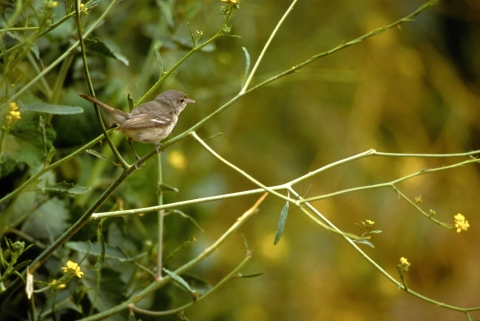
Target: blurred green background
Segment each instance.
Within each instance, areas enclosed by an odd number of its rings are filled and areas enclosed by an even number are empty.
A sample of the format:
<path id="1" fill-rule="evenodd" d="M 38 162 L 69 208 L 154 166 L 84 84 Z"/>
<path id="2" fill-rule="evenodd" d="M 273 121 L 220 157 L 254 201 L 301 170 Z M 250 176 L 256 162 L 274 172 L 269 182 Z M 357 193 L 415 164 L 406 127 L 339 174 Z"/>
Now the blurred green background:
<path id="1" fill-rule="evenodd" d="M 480 149 L 478 120 L 480 104 L 480 1 L 443 1 L 412 21 L 324 58 L 241 99 L 197 131 L 203 139 L 222 133 L 207 143 L 221 155 L 269 187 L 283 183 L 328 164 L 372 148 L 385 152 L 408 153 L 456 153 Z M 292 206 L 280 244 L 272 245 L 283 201 L 269 195 L 256 214 L 226 243 L 192 272 L 215 284 L 246 256 L 242 233 L 253 251 L 253 258 L 241 273 L 266 273 L 259 278 L 235 279 L 185 313 L 190 320 L 334 320 L 350 321 L 373 320 L 461 320 L 459 313 L 419 300 L 398 289 L 337 235 L 325 231 Z M 361 247 L 385 270 L 397 278 L 396 266 L 403 255 L 412 264 L 406 280 L 411 289 L 440 302 L 463 307 L 478 306 L 480 270 L 478 201 L 480 178 L 477 164 L 408 179 L 397 187 L 411 199 L 421 196 L 423 202 L 419 204 L 425 211 L 434 210 L 438 220 L 452 224 L 454 214 L 464 213 L 472 228 L 459 234 L 432 223 L 388 188 L 362 191 L 315 202 L 314 206 L 342 230 L 358 234 L 356 223 L 371 219 L 382 232 L 371 239 L 376 248 Z M 204 40 L 221 28 L 220 1 L 157 1 L 121 1 L 94 34 L 128 59 L 128 67 L 116 60 L 92 56 L 89 61 L 97 97 L 113 106 L 126 106 L 125 92 L 137 99 L 156 81 L 160 70 L 152 47 L 159 47 L 167 70 L 186 53 L 191 39 L 187 28 L 203 31 Z M 234 96 L 240 88 L 245 68 L 244 46 L 254 62 L 280 17 L 290 5 L 289 1 L 244 1 L 231 24 L 233 37 L 225 37 L 184 63 L 161 89 L 180 89 L 197 101 L 183 112 L 173 135 L 183 132 Z M 300 0 L 281 28 L 253 80 L 254 85 L 311 57 L 403 17 L 422 5 L 423 1 L 326 1 Z M 179 189 L 178 193 L 166 193 L 165 201 L 172 202 L 257 188 L 251 182 L 218 161 L 190 137 L 169 148 L 164 154 L 164 182 Z M 325 172 L 296 186 L 298 192 L 314 196 L 347 188 L 389 181 L 421 170 L 451 164 L 461 159 L 443 158 L 395 158 L 375 157 L 353 162 Z M 198 239 L 191 251 L 169 263 L 171 271 L 215 241 L 259 196 L 255 195 L 179 208 L 197 219 L 205 232 L 198 232 L 175 217 L 166 217 L 166 254 L 191 237 Z M 100 134 L 91 106 L 77 95 L 87 91 L 78 54 L 69 73 L 59 103 L 82 106 L 88 111 L 84 115 L 53 118 L 60 156 Z M 95 189 L 93 193 L 74 201 L 80 214 L 118 174 L 106 162 L 100 170 L 94 157 L 86 154 L 62 167 L 57 175 Z M 155 160 L 151 160 L 124 183 L 102 209 L 107 210 L 121 199 L 126 209 L 152 205 L 156 202 Z M 138 220 L 130 217 L 115 220 L 124 226 L 125 235 L 138 243 L 155 240 L 155 214 L 147 214 Z M 119 137 L 121 151 L 130 161 L 134 160 L 125 139 Z M 85 19 L 97 17 L 108 3 L 102 2 Z M 136 144 L 138 154 L 146 154 L 153 146 Z M 62 39 L 69 26 L 55 34 Z"/>

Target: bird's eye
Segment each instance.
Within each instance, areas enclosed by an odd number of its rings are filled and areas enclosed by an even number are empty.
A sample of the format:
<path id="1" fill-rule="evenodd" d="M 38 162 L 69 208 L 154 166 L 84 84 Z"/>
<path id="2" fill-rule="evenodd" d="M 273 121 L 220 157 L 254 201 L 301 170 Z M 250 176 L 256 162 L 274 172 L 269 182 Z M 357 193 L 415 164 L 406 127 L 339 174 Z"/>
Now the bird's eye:
<path id="1" fill-rule="evenodd" d="M 180 100 L 182 104 L 183 103 L 184 103 L 185 100 L 183 98 Z"/>

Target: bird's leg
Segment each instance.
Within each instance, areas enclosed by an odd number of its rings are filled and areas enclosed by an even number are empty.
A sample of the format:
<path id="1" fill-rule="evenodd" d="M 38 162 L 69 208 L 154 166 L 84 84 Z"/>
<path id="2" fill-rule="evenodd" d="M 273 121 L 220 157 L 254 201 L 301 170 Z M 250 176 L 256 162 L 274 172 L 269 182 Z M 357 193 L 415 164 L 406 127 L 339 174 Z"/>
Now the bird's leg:
<path id="1" fill-rule="evenodd" d="M 160 149 L 160 147 L 163 145 L 159 142 L 155 143 L 156 147 L 156 151 L 157 153 L 161 152 Z"/>
<path id="2" fill-rule="evenodd" d="M 138 169 L 138 166 L 137 166 L 140 159 L 139 155 L 136 152 L 133 146 L 132 140 L 133 141 L 130 137 L 128 140 L 128 142 L 131 148 L 135 155 L 136 159 L 135 167 Z"/>

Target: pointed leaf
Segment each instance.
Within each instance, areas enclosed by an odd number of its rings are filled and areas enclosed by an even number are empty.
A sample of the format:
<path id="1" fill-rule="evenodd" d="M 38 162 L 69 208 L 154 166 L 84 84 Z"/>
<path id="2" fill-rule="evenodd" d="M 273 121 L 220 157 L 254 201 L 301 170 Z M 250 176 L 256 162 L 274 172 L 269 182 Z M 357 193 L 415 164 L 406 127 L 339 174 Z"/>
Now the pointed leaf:
<path id="1" fill-rule="evenodd" d="M 361 239 L 353 241 L 356 243 L 359 243 L 367 245 L 373 248 L 375 247 L 374 244 L 365 239 Z"/>
<path id="2" fill-rule="evenodd" d="M 182 278 L 178 275 L 172 271 L 166 270 L 168 269 L 163 268 L 163 271 L 169 276 L 178 284 L 183 288 L 189 292 L 192 296 L 194 300 L 198 299 L 199 295 L 200 294 L 196 291 L 191 289 L 188 283 Z"/>
<path id="3" fill-rule="evenodd" d="M 274 245 L 278 244 L 279 241 L 283 233 L 286 222 L 287 217 L 289 208 L 289 202 L 287 201 L 283 208 L 282 208 L 275 237 L 274 244 Z"/>
<path id="4" fill-rule="evenodd" d="M 113 161 L 107 158 L 98 152 L 92 149 L 87 149 L 86 152 L 98 158 L 108 162 L 118 167 L 120 167 L 120 164 L 116 163 Z"/>
<path id="5" fill-rule="evenodd" d="M 190 216 L 186 214 L 181 211 L 177 210 L 173 210 L 172 212 L 176 214 L 178 214 L 188 223 L 200 231 L 204 231 L 194 219 Z"/>
<path id="6" fill-rule="evenodd" d="M 246 48 L 244 47 L 242 47 L 242 48 L 244 52 L 246 61 L 245 70 L 244 78 L 242 82 L 242 88 L 249 74 L 250 66 L 250 57 L 248 52 Z"/>
<path id="7" fill-rule="evenodd" d="M 159 185 L 159 191 L 161 192 L 170 191 L 179 192 L 179 189 L 162 183 L 162 184 Z"/>
<path id="8" fill-rule="evenodd" d="M 239 274 L 235 277 L 238 278 L 253 278 L 261 276 L 267 273 L 263 272 L 258 272 L 260 273 L 249 274 L 245 275 L 243 274 Z"/>

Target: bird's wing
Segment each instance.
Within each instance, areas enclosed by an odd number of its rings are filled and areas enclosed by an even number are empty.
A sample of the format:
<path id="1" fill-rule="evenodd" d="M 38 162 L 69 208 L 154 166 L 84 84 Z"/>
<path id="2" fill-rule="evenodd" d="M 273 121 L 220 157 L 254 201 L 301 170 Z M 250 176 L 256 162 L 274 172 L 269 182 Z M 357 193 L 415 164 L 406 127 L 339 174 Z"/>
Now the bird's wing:
<path id="1" fill-rule="evenodd" d="M 159 127 L 164 127 L 170 125 L 174 120 L 174 115 L 166 114 L 159 115 L 155 115 L 152 119 L 148 114 L 141 113 L 128 118 L 116 129 L 121 130 L 126 130 L 139 129 Z"/>

